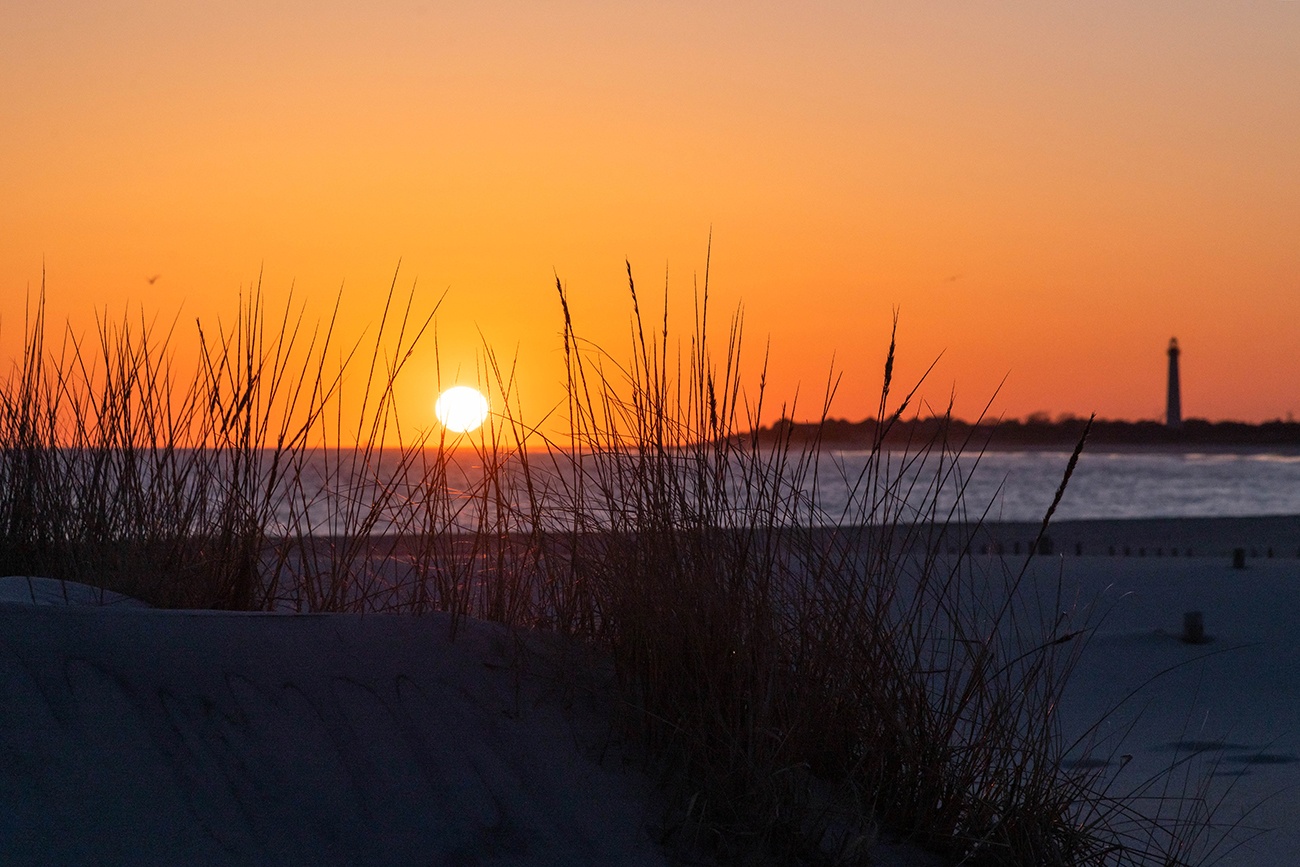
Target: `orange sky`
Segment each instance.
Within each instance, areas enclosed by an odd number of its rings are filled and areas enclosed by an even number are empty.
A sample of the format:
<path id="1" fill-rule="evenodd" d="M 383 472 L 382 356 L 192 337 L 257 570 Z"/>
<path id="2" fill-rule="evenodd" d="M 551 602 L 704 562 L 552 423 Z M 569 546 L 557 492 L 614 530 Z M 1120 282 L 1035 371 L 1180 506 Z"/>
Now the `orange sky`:
<path id="1" fill-rule="evenodd" d="M 859 419 L 873 411 L 892 309 L 900 309 L 900 377 L 909 379 L 942 352 L 930 394 L 940 402 L 955 388 L 959 414 L 972 416 L 1006 375 L 996 411 L 1155 419 L 1163 410 L 1164 347 L 1174 334 L 1182 346 L 1184 415 L 1262 421 L 1300 409 L 1300 2 L 947 4 L 340 2 L 9 2 L 0 15 L 0 337 L 10 353 L 26 293 L 46 268 L 51 314 L 89 323 L 94 309 L 139 304 L 168 316 L 226 316 L 259 273 L 273 298 L 294 289 L 322 314 L 341 285 L 350 329 L 369 322 L 400 258 L 400 283 L 429 304 L 448 289 L 438 326 L 444 379 L 473 371 L 484 339 L 501 355 L 518 354 L 525 412 L 537 413 L 561 399 L 555 274 L 567 284 L 580 329 L 620 355 L 626 338 L 625 256 L 647 296 L 658 298 L 666 271 L 683 315 L 712 230 L 714 309 L 744 305 L 752 355 L 771 337 L 770 401 L 788 398 L 802 382 L 807 418 L 833 358 L 846 377 L 834 415 Z M 410 423 L 432 423 L 432 361 L 420 356 L 406 384 Z"/>

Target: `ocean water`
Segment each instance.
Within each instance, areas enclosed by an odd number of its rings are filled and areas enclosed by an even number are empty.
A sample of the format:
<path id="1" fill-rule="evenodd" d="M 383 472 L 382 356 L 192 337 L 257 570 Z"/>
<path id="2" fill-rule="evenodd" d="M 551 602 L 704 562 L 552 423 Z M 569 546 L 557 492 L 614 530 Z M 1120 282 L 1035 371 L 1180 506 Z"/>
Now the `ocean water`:
<path id="1" fill-rule="evenodd" d="M 305 480 L 313 492 L 306 505 L 315 535 L 346 532 L 347 516 L 362 512 L 378 491 L 388 492 L 383 510 L 394 515 L 378 522 L 372 531 L 385 532 L 385 527 L 419 528 L 428 505 L 439 514 L 423 526 L 471 529 L 491 524 L 502 509 L 514 512 L 516 528 L 523 529 L 532 515 L 549 528 L 571 527 L 570 505 L 580 495 L 596 526 L 608 525 L 619 508 L 634 512 L 635 487 L 602 477 L 581 474 L 566 460 L 532 459 L 527 481 L 517 460 L 508 460 L 491 471 L 501 485 L 485 492 L 483 465 L 474 455 L 464 454 L 443 463 L 447 475 L 430 478 L 427 465 L 397 467 L 390 456 L 366 468 L 367 480 L 341 485 L 354 471 L 345 466 L 315 472 L 310 461 Z M 931 455 L 923 464 L 895 452 L 873 469 L 867 452 L 829 451 L 805 471 L 787 471 L 777 496 L 800 505 L 782 514 L 785 524 L 869 523 L 873 488 L 861 480 L 874 469 L 895 482 L 886 512 L 905 521 L 934 514 L 942 518 L 1041 521 L 1060 485 L 1071 454 L 1060 450 L 989 451 L 940 461 Z M 1235 517 L 1300 514 L 1300 453 L 1274 450 L 1223 450 L 1208 452 L 1130 449 L 1084 452 L 1074 471 L 1055 514 L 1056 520 L 1170 517 Z M 729 504 L 744 504 L 753 494 L 752 478 L 736 473 L 725 477 Z M 748 523 L 744 506 L 720 519 L 725 523 Z M 694 474 L 690 464 L 684 464 L 684 476 Z"/>
<path id="2" fill-rule="evenodd" d="M 1055 515 L 1056 519 L 1101 519 L 1167 517 L 1235 517 L 1300 514 L 1300 451 L 1252 450 L 1189 452 L 1147 449 L 1085 451 L 1074 470 Z M 977 514 L 987 505 L 989 520 L 1034 521 L 1042 518 L 1060 484 L 1070 456 L 1066 451 L 1027 450 L 988 452 L 978 457 L 964 456 L 957 459 L 961 477 L 966 480 L 963 499 L 966 512 Z M 820 498 L 823 508 L 834 515 L 847 502 L 849 487 L 838 480 L 856 473 L 867 460 L 866 453 L 840 452 L 831 454 L 831 466 L 821 468 Z M 956 501 L 949 484 L 939 502 L 949 507 Z"/>
<path id="3" fill-rule="evenodd" d="M 76 453 L 58 453 L 61 501 L 47 505 L 61 513 L 75 513 L 88 503 L 91 518 L 126 494 L 155 509 L 182 509 L 181 501 L 206 490 L 206 507 L 219 510 L 230 497 L 249 502 L 273 531 L 316 536 L 439 532 L 449 530 L 572 528 L 576 502 L 588 520 L 584 529 L 634 525 L 640 497 L 663 497 L 663 486 L 639 489 L 628 464 L 583 458 L 580 469 L 571 454 L 529 454 L 526 469 L 519 455 L 478 455 L 468 450 L 452 454 L 383 451 L 371 454 L 333 451 L 305 454 L 293 468 L 270 471 L 271 453 L 260 454 L 249 485 L 231 490 L 225 461 L 177 459 L 182 467 L 149 463 L 156 458 L 142 454 L 134 461 L 97 462 Z M 733 463 L 723 468 L 698 466 L 689 456 L 681 456 L 673 474 L 686 489 L 680 508 L 710 510 L 724 524 L 754 523 L 766 510 L 784 524 L 859 524 L 876 520 L 971 519 L 1041 521 L 1060 484 L 1070 453 L 1047 450 L 997 451 L 948 458 L 887 453 L 874 465 L 870 453 L 830 450 L 812 464 L 793 462 L 780 474 Z M 1175 517 L 1239 517 L 1300 514 L 1300 450 L 1239 449 L 1197 452 L 1145 449 L 1087 451 L 1082 455 L 1055 514 L 1058 520 Z M 726 495 L 712 500 L 695 493 L 724 487 Z"/>

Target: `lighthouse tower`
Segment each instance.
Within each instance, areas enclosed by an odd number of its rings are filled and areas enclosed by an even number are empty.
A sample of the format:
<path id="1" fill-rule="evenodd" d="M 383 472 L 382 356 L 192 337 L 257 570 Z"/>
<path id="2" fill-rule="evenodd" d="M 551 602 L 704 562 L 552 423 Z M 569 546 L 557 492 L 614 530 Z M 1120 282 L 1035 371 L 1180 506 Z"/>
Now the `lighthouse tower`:
<path id="1" fill-rule="evenodd" d="M 1167 352 L 1169 360 L 1168 369 L 1166 420 L 1166 426 L 1171 429 L 1180 429 L 1182 424 L 1180 392 L 1179 367 L 1179 360 L 1180 350 L 1176 338 L 1171 338 Z"/>

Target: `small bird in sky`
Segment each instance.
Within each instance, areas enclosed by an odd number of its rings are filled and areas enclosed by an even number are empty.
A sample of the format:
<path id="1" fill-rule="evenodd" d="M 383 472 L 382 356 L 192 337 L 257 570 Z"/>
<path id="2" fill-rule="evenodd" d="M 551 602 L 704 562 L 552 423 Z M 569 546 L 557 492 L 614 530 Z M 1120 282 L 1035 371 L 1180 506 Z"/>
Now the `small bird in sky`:
<path id="1" fill-rule="evenodd" d="M 156 274 L 146 279 L 151 286 L 161 277 L 161 274 Z"/>

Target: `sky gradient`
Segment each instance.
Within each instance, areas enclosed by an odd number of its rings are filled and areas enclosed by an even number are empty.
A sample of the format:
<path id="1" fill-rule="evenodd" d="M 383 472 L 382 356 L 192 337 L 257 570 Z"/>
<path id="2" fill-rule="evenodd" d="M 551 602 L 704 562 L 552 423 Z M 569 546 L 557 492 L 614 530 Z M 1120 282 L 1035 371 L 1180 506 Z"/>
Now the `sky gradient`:
<path id="1" fill-rule="evenodd" d="M 627 341 L 626 257 L 656 310 L 667 273 L 674 321 L 686 323 L 712 236 L 711 287 L 719 315 L 743 304 L 750 356 L 756 360 L 770 338 L 769 403 L 787 401 L 801 387 L 799 418 L 815 415 L 831 363 L 845 375 L 832 415 L 858 419 L 874 412 L 892 312 L 899 311 L 900 380 L 909 381 L 940 355 L 927 394 L 940 408 L 955 390 L 959 415 L 975 416 L 1005 377 L 994 414 L 1067 413 L 1154 420 L 1163 413 L 1166 343 L 1180 340 L 1184 416 L 1262 421 L 1300 410 L 1300 2 L 1016 4 L 453 2 L 0 2 L 0 339 L 10 356 L 27 294 L 45 275 L 51 316 L 81 323 L 137 305 L 166 317 L 227 316 L 257 277 L 273 299 L 293 291 L 323 315 L 341 286 L 348 329 L 372 322 L 393 275 L 427 307 L 447 292 L 437 323 L 442 378 L 472 380 L 485 343 L 503 357 L 516 356 L 525 411 L 538 414 L 561 400 L 557 275 L 568 289 L 578 329 L 619 357 Z M 410 370 L 408 419 L 432 424 L 433 362 L 421 355 Z"/>

